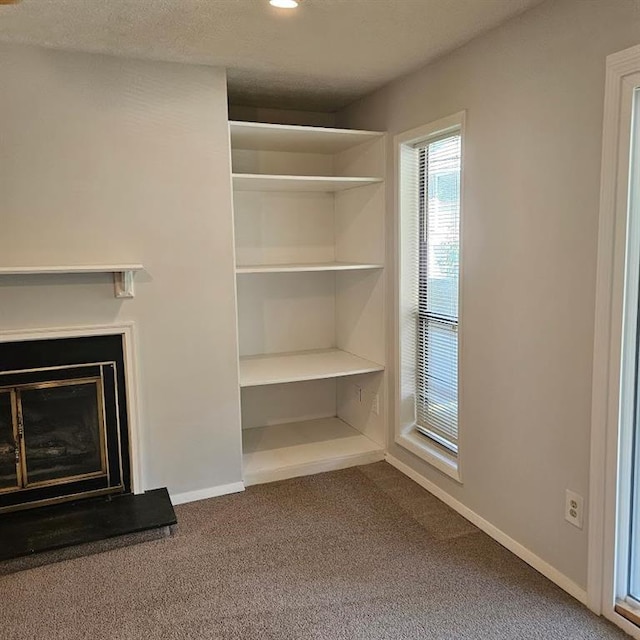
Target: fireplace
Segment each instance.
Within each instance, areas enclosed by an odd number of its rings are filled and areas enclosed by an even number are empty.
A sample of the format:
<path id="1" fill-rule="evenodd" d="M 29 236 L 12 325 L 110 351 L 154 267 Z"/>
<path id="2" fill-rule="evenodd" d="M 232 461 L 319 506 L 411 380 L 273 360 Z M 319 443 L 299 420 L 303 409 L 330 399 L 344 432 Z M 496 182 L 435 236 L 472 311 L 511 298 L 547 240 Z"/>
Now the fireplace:
<path id="1" fill-rule="evenodd" d="M 84 497 L 131 491 L 131 474 L 123 334 L 69 338 L 19 341 L 0 343 L 0 511 L 10 511 Z"/>

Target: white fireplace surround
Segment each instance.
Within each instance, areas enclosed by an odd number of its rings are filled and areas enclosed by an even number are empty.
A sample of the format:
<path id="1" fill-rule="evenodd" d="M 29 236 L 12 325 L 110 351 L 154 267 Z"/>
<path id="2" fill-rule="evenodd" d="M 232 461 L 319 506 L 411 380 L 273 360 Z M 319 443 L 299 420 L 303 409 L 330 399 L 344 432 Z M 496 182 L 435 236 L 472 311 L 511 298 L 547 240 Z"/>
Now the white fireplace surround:
<path id="1" fill-rule="evenodd" d="M 98 325 L 74 327 L 65 327 L 41 329 L 17 330 L 0 332 L 0 343 L 28 341 L 113 335 L 121 335 L 123 339 L 123 353 L 125 364 L 125 381 L 127 397 L 131 475 L 131 487 L 133 493 L 143 493 L 145 489 L 143 485 L 143 476 L 139 426 L 140 422 L 138 398 L 139 394 L 136 360 L 136 353 L 135 322 L 126 322 L 120 324 Z"/>

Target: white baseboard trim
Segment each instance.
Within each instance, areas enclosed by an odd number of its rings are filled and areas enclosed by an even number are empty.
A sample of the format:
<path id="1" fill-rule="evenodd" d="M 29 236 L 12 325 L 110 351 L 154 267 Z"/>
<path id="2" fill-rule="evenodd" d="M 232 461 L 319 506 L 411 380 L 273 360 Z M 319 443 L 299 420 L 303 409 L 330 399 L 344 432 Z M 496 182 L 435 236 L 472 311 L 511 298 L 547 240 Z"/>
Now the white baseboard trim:
<path id="1" fill-rule="evenodd" d="M 433 483 L 422 476 L 410 467 L 393 456 L 386 454 L 386 461 L 413 480 L 457 512 L 492 538 L 583 604 L 587 605 L 587 591 L 581 587 L 541 558 L 457 500 Z"/>
<path id="2" fill-rule="evenodd" d="M 243 481 L 229 484 L 215 486 L 208 488 L 170 495 L 171 501 L 173 505 L 177 505 L 216 497 L 232 493 L 243 492 L 245 488 Z"/>

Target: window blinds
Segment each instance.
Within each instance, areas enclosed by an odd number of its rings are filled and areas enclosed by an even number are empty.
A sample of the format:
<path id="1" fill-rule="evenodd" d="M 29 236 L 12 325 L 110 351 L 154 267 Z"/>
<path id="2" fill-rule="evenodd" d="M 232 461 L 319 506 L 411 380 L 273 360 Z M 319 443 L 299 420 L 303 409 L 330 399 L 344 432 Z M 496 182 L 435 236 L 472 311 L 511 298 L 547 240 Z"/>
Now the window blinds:
<path id="1" fill-rule="evenodd" d="M 458 446 L 458 298 L 459 284 L 461 135 L 456 133 L 415 145 L 418 156 L 419 270 L 418 295 L 416 429 L 456 454 Z"/>

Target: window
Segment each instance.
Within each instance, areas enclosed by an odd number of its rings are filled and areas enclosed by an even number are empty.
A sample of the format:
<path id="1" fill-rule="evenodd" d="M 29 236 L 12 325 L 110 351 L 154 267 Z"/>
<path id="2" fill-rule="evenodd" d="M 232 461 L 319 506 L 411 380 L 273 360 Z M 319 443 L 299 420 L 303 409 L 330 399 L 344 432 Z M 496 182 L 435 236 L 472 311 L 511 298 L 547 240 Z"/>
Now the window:
<path id="1" fill-rule="evenodd" d="M 462 113 L 395 137 L 397 145 L 399 225 L 398 236 L 400 261 L 398 318 L 399 382 L 397 390 L 398 418 L 396 441 L 446 473 L 459 480 L 458 410 L 459 406 L 458 374 L 461 188 L 462 155 L 464 115 Z"/>
<path id="2" fill-rule="evenodd" d="M 419 179 L 419 298 L 418 303 L 417 388 L 416 392 L 417 414 L 416 429 L 457 455 L 458 447 L 458 319 L 461 140 L 460 132 L 421 144 L 417 147 Z"/>

